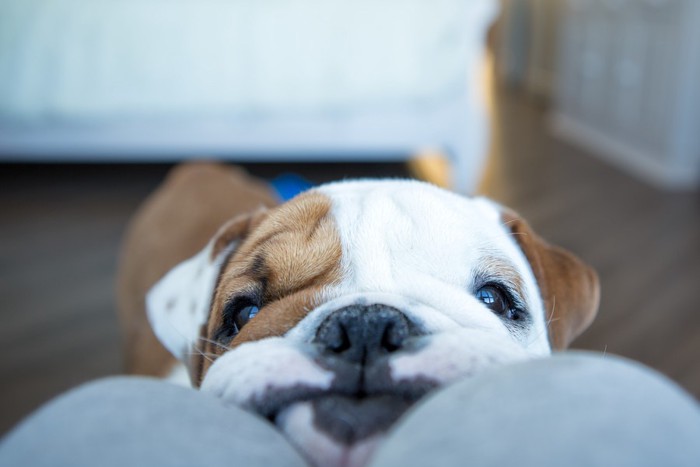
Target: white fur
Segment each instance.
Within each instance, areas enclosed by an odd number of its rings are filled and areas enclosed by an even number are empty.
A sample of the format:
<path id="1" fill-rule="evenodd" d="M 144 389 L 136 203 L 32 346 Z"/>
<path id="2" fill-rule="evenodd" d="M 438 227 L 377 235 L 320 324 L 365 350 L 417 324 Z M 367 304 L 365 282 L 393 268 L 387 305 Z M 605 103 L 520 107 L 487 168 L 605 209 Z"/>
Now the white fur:
<path id="1" fill-rule="evenodd" d="M 383 293 L 401 297 L 405 301 L 399 309 L 437 327 L 431 332 L 453 328 L 484 328 L 507 344 L 516 343 L 525 355 L 547 355 L 550 351 L 547 336 L 545 314 L 536 281 L 528 262 L 505 226 L 501 224 L 500 207 L 484 198 L 467 199 L 425 183 L 413 181 L 394 181 L 376 182 L 360 181 L 330 184 L 319 189 L 333 201 L 333 212 L 341 238 L 343 281 L 327 293 L 337 297 Z M 492 257 L 508 263 L 517 271 L 524 285 L 524 296 L 533 322 L 525 332 L 509 332 L 502 321 L 472 295 L 471 285 L 476 273 Z M 412 312 L 419 304 L 421 312 Z"/>
<path id="2" fill-rule="evenodd" d="M 428 378 L 442 384 L 448 383 L 461 378 L 472 376 L 487 368 L 497 365 L 513 362 L 527 358 L 527 354 L 517 345 L 501 338 L 496 334 L 477 329 L 461 329 L 444 333 L 435 338 L 425 338 L 428 342 L 424 349 L 419 352 L 398 354 L 390 363 L 392 378 L 398 382 L 418 377 Z"/>
<path id="3" fill-rule="evenodd" d="M 185 365 L 178 361 L 173 367 L 168 374 L 164 379 L 169 382 L 176 385 L 186 387 L 191 387 L 191 382 L 188 369 Z"/>
<path id="4" fill-rule="evenodd" d="M 182 361 L 189 360 L 189 354 L 198 339 L 201 325 L 206 323 L 217 277 L 223 260 L 234 244 L 220 253 L 215 259 L 211 259 L 213 240 L 199 253 L 175 267 L 150 289 L 146 297 L 146 311 L 154 332 L 164 346 L 177 358 Z"/>
<path id="5" fill-rule="evenodd" d="M 301 383 L 309 388 L 328 389 L 335 374 L 319 367 L 311 359 L 296 343 L 281 337 L 273 337 L 250 343 L 245 343 L 219 357 L 209 369 L 201 387 L 203 391 L 211 393 L 229 403 L 245 407 L 249 407 L 264 396 L 266 390 L 273 388 L 289 388 Z"/>

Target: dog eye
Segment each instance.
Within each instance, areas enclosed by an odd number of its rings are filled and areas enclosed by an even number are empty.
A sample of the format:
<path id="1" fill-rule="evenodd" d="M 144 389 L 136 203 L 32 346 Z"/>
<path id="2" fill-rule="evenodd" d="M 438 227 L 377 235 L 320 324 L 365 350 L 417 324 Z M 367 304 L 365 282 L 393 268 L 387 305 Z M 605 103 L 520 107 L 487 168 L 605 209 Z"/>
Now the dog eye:
<path id="1" fill-rule="evenodd" d="M 250 320 L 257 315 L 259 311 L 259 307 L 256 305 L 247 305 L 239 310 L 235 316 L 234 321 L 236 325 L 239 330 Z"/>
<path id="2" fill-rule="evenodd" d="M 227 343 L 236 336 L 243 326 L 256 316 L 260 309 L 260 305 L 257 300 L 251 297 L 241 296 L 235 298 L 226 305 L 223 312 L 222 321 L 222 325 L 215 335 L 217 341 Z"/>
<path id="3" fill-rule="evenodd" d="M 494 284 L 487 284 L 476 291 L 476 298 L 482 302 L 497 315 L 513 321 L 521 319 L 523 312 L 513 305 L 511 300 L 507 293 L 503 291 L 500 287 Z"/>

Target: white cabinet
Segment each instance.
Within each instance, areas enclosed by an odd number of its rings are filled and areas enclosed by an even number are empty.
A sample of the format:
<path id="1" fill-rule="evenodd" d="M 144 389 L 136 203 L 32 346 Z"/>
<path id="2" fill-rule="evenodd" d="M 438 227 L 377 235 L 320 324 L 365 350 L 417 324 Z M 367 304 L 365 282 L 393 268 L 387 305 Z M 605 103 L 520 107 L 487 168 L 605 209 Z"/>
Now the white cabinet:
<path id="1" fill-rule="evenodd" d="M 700 0 L 566 0 L 562 9 L 562 22 L 559 29 L 559 46 L 553 122 L 553 129 L 561 136 L 590 148 L 602 157 L 658 185 L 668 188 L 692 188 L 700 185 Z"/>

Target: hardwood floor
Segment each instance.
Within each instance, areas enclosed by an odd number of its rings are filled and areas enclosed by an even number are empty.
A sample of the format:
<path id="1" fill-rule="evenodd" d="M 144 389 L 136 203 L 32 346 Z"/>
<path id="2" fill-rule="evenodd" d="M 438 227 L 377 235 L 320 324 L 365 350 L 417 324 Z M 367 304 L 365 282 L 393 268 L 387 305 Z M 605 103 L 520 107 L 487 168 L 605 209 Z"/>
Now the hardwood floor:
<path id="1" fill-rule="evenodd" d="M 646 363 L 679 382 L 694 394 L 700 397 L 700 307 L 695 303 L 700 277 L 700 197 L 696 194 L 668 194 L 647 186 L 547 134 L 544 112 L 522 97 L 501 92 L 495 103 L 494 147 L 483 192 L 521 212 L 544 237 L 576 252 L 597 268 L 602 280 L 603 291 L 600 315 L 592 328 L 575 343 L 575 347 L 623 355 Z M 168 166 L 4 166 L 0 166 L 0 374 L 0 434 L 45 400 L 81 382 L 121 371 L 118 329 L 114 309 L 113 279 L 120 238 L 127 219 L 144 196 L 159 183 Z M 317 182 L 345 177 L 406 175 L 404 166 L 388 164 L 370 165 L 327 164 L 321 165 L 278 165 L 249 165 L 251 172 L 267 178 L 284 171 L 296 171 Z"/>

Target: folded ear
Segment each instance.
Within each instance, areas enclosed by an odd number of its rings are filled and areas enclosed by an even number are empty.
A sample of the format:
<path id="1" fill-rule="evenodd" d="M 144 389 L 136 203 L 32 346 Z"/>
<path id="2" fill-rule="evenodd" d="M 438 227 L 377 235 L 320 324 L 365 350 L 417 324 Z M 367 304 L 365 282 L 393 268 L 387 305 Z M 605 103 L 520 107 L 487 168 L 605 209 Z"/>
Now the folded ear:
<path id="1" fill-rule="evenodd" d="M 202 326 L 207 322 L 212 298 L 219 274 L 224 263 L 242 241 L 262 220 L 266 215 L 265 207 L 253 213 L 238 216 L 224 224 L 203 249 L 194 256 L 173 268 L 150 289 L 146 296 L 146 309 L 148 317 L 155 334 L 163 345 L 177 358 L 188 364 L 191 359 L 189 355 L 200 336 Z"/>
<path id="2" fill-rule="evenodd" d="M 549 339 L 553 349 L 561 350 L 565 348 L 591 324 L 598 310 L 600 291 L 598 276 L 593 269 L 568 251 L 549 244 L 534 232 L 528 224 L 513 211 L 504 210 L 502 214 L 505 225 L 512 232 L 514 239 L 519 245 L 529 262 L 538 283 L 544 304 L 548 325 Z"/>

